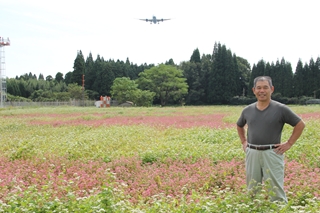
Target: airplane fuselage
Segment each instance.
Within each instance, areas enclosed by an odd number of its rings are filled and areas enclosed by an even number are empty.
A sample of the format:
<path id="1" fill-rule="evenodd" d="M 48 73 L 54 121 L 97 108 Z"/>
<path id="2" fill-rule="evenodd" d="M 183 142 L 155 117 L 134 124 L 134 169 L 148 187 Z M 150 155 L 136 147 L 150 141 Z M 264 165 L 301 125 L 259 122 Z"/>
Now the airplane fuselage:
<path id="1" fill-rule="evenodd" d="M 153 16 L 152 21 L 155 25 L 156 24 L 158 23 L 159 25 L 159 22 L 156 18 L 156 16 Z"/>

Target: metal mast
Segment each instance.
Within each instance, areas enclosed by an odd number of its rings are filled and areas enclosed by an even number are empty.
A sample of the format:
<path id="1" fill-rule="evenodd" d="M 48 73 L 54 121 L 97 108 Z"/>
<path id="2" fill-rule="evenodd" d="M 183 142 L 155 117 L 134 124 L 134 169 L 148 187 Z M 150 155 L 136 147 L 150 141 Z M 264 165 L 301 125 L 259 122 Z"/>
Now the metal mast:
<path id="1" fill-rule="evenodd" d="M 7 89 L 6 84 L 5 67 L 5 54 L 4 47 L 10 45 L 10 41 L 9 38 L 5 39 L 2 37 L 0 37 L 0 108 L 4 107 L 4 103 L 6 100 L 6 91 Z"/>

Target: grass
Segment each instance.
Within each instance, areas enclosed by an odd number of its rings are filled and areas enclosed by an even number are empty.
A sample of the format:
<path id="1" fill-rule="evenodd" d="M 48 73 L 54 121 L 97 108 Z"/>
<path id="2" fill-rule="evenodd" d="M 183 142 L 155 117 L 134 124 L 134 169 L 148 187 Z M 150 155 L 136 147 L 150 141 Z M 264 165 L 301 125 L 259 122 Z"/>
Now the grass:
<path id="1" fill-rule="evenodd" d="M 286 188 L 289 200 L 288 204 L 269 202 L 267 189 L 253 199 L 247 194 L 244 182 L 244 155 L 235 128 L 235 123 L 244 106 L 207 106 L 199 107 L 101 108 L 88 107 L 84 108 L 70 107 L 40 108 L 5 108 L 0 110 L 1 123 L 0 148 L 1 157 L 0 162 L 0 212 L 316 212 L 320 206 L 319 144 L 314 142 L 320 140 L 318 130 L 320 126 L 319 117 L 312 118 L 309 114 L 319 115 L 319 106 L 289 106 L 304 118 L 307 125 L 303 134 L 299 140 L 286 154 Z M 288 138 L 293 128 L 286 125 L 283 134 L 283 139 Z"/>

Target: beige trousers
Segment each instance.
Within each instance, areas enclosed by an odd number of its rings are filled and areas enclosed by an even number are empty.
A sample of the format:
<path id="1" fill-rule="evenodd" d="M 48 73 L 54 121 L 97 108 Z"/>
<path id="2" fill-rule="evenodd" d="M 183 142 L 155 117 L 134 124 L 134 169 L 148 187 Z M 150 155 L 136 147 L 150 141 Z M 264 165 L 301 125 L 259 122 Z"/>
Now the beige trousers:
<path id="1" fill-rule="evenodd" d="M 271 191 L 270 201 L 283 201 L 287 203 L 287 198 L 284 189 L 284 155 L 280 155 L 276 153 L 273 149 L 261 151 L 252 149 L 247 147 L 246 152 L 246 178 L 247 188 L 250 190 L 257 190 L 256 186 L 260 183 L 261 185 L 263 182 L 270 181 L 270 187 L 269 191 Z"/>

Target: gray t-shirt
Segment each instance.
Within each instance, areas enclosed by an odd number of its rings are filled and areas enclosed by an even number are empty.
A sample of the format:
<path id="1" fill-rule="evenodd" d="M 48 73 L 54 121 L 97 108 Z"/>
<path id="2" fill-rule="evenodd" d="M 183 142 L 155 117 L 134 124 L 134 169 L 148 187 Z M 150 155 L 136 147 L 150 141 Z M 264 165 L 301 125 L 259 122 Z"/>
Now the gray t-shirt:
<path id="1" fill-rule="evenodd" d="M 242 112 L 240 117 L 237 122 L 238 127 L 243 127 L 247 124 L 248 125 L 247 134 L 247 143 L 258 145 L 277 144 L 281 143 L 281 135 L 284 124 L 286 123 L 292 126 L 294 126 L 302 119 L 297 115 L 287 106 L 276 101 L 271 100 L 269 106 L 265 109 L 261 111 L 256 106 L 256 102 L 245 107 Z"/>

